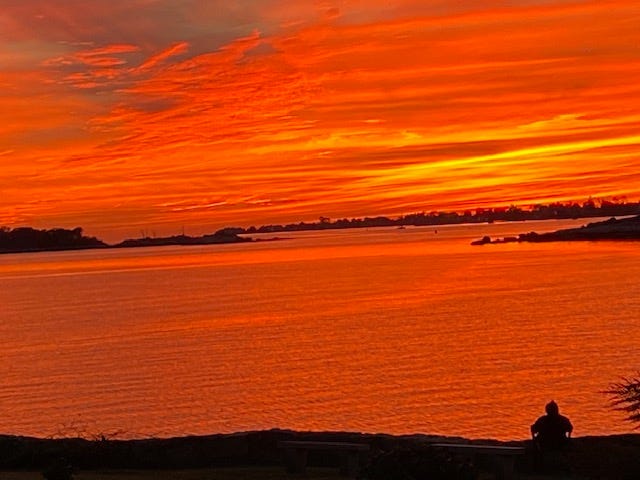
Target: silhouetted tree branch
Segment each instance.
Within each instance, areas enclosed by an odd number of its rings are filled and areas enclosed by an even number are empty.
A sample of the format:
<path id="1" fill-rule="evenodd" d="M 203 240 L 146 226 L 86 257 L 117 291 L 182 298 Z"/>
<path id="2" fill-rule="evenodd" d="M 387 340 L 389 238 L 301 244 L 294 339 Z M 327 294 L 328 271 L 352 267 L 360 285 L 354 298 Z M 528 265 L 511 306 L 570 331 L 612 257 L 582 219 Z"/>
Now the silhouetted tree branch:
<path id="1" fill-rule="evenodd" d="M 614 383 L 610 385 L 609 389 L 604 392 L 613 398 L 611 402 L 614 408 L 627 414 L 626 420 L 636 423 L 640 423 L 640 372 L 634 377 L 628 378 L 624 378 L 619 382 Z M 635 428 L 640 430 L 640 424 Z"/>

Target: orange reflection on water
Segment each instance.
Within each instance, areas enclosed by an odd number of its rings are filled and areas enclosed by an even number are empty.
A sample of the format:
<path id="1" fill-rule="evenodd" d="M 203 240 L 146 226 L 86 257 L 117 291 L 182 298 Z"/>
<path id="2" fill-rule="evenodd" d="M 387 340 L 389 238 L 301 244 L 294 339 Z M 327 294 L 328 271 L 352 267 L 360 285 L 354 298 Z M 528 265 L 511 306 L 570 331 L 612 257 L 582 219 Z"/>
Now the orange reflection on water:
<path id="1" fill-rule="evenodd" d="M 640 277 L 636 244 L 593 243 L 469 247 L 469 240 L 486 233 L 496 236 L 522 231 L 528 224 L 461 226 L 446 228 L 386 229 L 340 232 L 308 232 L 283 241 L 209 247 L 140 249 L 1 257 L 3 288 L 0 294 L 4 320 L 0 326 L 2 392 L 0 407 L 16 413 L 6 420 L 5 432 L 46 436 L 66 427 L 66 433 L 125 431 L 127 436 L 202 434 L 279 427 L 283 428 L 404 433 L 418 432 L 508 439 L 528 437 L 528 427 L 552 397 L 576 425 L 576 435 L 624 432 L 630 428 L 608 406 L 600 391 L 618 377 L 634 371 L 633 359 L 640 337 L 636 313 L 639 307 L 634 280 Z M 535 229 L 556 228 L 558 223 L 546 222 Z"/>

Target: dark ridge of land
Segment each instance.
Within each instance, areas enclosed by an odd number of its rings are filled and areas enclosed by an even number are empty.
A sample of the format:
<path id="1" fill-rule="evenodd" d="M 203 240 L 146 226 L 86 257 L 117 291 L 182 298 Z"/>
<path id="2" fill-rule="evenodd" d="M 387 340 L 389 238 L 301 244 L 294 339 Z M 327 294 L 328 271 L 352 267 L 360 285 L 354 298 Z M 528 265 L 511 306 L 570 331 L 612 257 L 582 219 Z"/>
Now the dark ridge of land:
<path id="1" fill-rule="evenodd" d="M 182 245 L 204 245 L 219 244 L 236 243 L 253 242 L 252 238 L 241 237 L 237 234 L 229 231 L 226 229 L 222 229 L 212 234 L 195 237 L 181 235 L 166 237 L 148 237 L 136 239 L 128 239 L 112 246 L 114 248 L 146 247 L 159 246 Z"/>
<path id="2" fill-rule="evenodd" d="M 265 225 L 258 227 L 252 226 L 248 228 L 234 227 L 228 227 L 227 230 L 240 234 L 246 234 L 338 229 L 379 227 L 426 226 L 503 222 L 537 220 L 569 219 L 640 215 L 640 202 L 628 202 L 622 203 L 602 201 L 597 205 L 592 199 L 581 204 L 575 203 L 554 203 L 547 205 L 534 205 L 528 208 L 514 206 L 495 208 L 478 208 L 462 212 L 448 211 L 438 211 L 414 213 L 393 218 L 383 216 L 332 220 L 326 217 L 320 217 L 319 222 L 303 222 L 280 225 Z"/>
<path id="3" fill-rule="evenodd" d="M 611 218 L 604 221 L 591 223 L 577 228 L 564 229 L 546 233 L 541 233 L 532 232 L 520 234 L 516 237 L 508 237 L 492 239 L 488 235 L 471 243 L 473 245 L 530 242 L 535 243 L 565 241 L 636 241 L 640 240 L 640 215 L 634 217 L 621 219 Z"/>
<path id="4" fill-rule="evenodd" d="M 114 245 L 107 244 L 97 238 L 84 236 L 80 227 L 70 230 L 64 229 L 38 230 L 28 227 L 22 227 L 14 229 L 5 228 L 0 228 L 0 253 L 19 253 L 74 250 L 102 248 L 123 248 L 180 245 L 202 245 L 253 242 L 251 238 L 241 237 L 228 229 L 219 230 L 213 234 L 196 237 L 181 235 L 166 237 L 145 237 L 137 239 L 129 239 Z"/>
<path id="5" fill-rule="evenodd" d="M 596 204 L 592 199 L 582 204 L 574 203 L 554 203 L 547 205 L 534 205 L 527 209 L 514 206 L 499 208 L 479 208 L 462 212 L 443 212 L 437 211 L 416 213 L 393 218 L 383 216 L 332 220 L 321 216 L 318 222 L 303 222 L 281 225 L 265 225 L 258 227 L 226 227 L 211 234 L 195 237 L 180 235 L 165 237 L 150 237 L 144 234 L 142 238 L 128 239 L 114 245 L 110 245 L 94 237 L 84 236 L 80 227 L 69 230 L 59 228 L 48 230 L 37 230 L 29 227 L 9 228 L 0 226 L 0 253 L 13 253 L 104 248 L 142 247 L 180 245 L 203 245 L 250 242 L 263 240 L 240 236 L 262 233 L 290 232 L 316 230 L 381 227 L 428 226 L 537 220 L 589 218 L 596 217 L 640 215 L 640 202 L 628 202 L 620 203 L 605 201 Z M 522 240 L 526 241 L 551 241 L 549 240 Z M 483 243 L 493 243 L 490 239 Z"/>
<path id="6" fill-rule="evenodd" d="M 469 440 L 464 438 L 417 434 L 400 436 L 344 432 L 298 432 L 287 430 L 261 431 L 161 439 L 117 440 L 102 438 L 91 440 L 75 438 L 49 439 L 0 435 L 0 470 L 42 470 L 63 456 L 70 465 L 80 470 L 113 469 L 151 469 L 168 470 L 219 467 L 272 466 L 282 465 L 282 454 L 277 443 L 283 440 L 301 440 L 364 443 L 370 445 L 372 456 L 399 448 L 413 448 L 436 442 L 524 446 L 528 453 L 517 458 L 516 471 L 521 474 L 530 473 L 532 468 L 532 446 L 530 441 Z M 572 472 L 579 478 L 617 479 L 622 478 L 640 478 L 640 434 L 580 437 L 572 439 L 568 456 Z M 311 450 L 308 463 L 312 466 L 331 466 L 337 464 L 333 454 Z"/>
<path id="7" fill-rule="evenodd" d="M 78 227 L 71 230 L 58 228 L 46 230 L 39 230 L 28 227 L 22 227 L 11 229 L 4 227 L 0 227 L 0 253 L 18 253 L 27 252 L 50 251 L 103 248 L 108 248 L 107 244 L 96 238 L 83 235 L 83 229 Z"/>

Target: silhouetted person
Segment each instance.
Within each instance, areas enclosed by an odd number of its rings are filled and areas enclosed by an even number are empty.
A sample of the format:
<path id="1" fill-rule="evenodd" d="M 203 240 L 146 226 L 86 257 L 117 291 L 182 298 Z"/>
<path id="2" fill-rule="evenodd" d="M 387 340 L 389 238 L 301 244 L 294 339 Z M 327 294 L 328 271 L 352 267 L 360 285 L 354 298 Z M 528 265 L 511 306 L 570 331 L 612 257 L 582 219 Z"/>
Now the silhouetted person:
<path id="1" fill-rule="evenodd" d="M 560 414 L 558 406 L 556 402 L 552 400 L 545 407 L 546 415 L 539 417 L 531 427 L 531 432 L 534 444 L 535 452 L 535 465 L 536 469 L 553 467 L 564 469 L 567 467 L 565 454 L 569 444 L 569 439 L 573 430 L 573 426 L 568 418 Z"/>

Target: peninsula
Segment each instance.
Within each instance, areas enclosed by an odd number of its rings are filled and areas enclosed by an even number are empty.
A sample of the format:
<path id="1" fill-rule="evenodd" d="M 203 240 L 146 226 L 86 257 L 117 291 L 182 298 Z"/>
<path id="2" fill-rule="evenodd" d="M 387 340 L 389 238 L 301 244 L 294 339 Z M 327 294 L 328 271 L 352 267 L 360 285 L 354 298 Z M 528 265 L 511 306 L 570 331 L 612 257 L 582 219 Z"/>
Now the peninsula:
<path id="1" fill-rule="evenodd" d="M 104 248 L 124 248 L 181 245 L 202 245 L 236 243 L 250 242 L 254 240 L 247 237 L 241 237 L 231 229 L 221 229 L 214 233 L 196 237 L 181 235 L 166 237 L 144 237 L 136 239 L 128 239 L 114 245 L 110 245 L 94 237 L 84 236 L 82 228 L 78 227 L 71 230 L 58 228 L 47 230 L 39 230 L 28 227 L 21 227 L 13 229 L 2 227 L 0 231 L 0 253 L 16 253 L 73 250 Z"/>
<path id="2" fill-rule="evenodd" d="M 494 239 L 488 236 L 482 238 L 471 243 L 473 245 L 530 242 L 535 243 L 546 242 L 569 241 L 602 241 L 606 240 L 613 241 L 636 241 L 640 240 L 640 215 L 632 217 L 620 219 L 612 218 L 604 221 L 591 223 L 577 228 L 564 229 L 546 233 L 540 233 L 532 232 L 519 234 L 517 237 L 509 237 Z"/>

